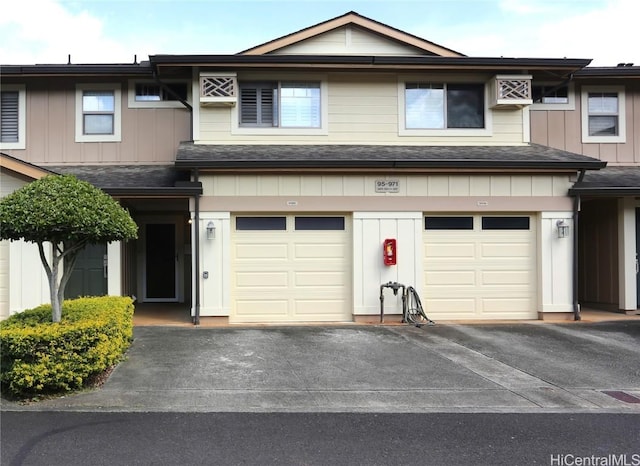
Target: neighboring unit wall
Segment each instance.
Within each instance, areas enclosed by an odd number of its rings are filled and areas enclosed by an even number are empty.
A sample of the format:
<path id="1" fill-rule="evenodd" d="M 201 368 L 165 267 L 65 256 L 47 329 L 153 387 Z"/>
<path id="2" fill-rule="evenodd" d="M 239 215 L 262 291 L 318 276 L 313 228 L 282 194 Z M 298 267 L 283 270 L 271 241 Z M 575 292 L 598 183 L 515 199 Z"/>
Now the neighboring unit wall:
<path id="1" fill-rule="evenodd" d="M 540 104 L 535 105 L 530 111 L 531 127 L 531 142 L 597 158 L 608 162 L 608 166 L 623 165 L 640 165 L 640 137 L 637 129 L 640 125 L 640 85 L 627 83 L 624 87 L 625 93 L 625 109 L 624 122 L 626 126 L 626 143 L 583 143 L 582 126 L 582 105 L 581 98 L 582 86 L 575 85 L 575 110 L 543 110 L 544 105 Z M 590 81 L 589 86 L 594 86 Z"/>
<path id="2" fill-rule="evenodd" d="M 76 143 L 76 83 L 83 84 L 94 82 L 89 78 L 80 77 L 73 81 L 68 78 L 30 79 L 26 85 L 26 150 L 3 149 L 3 152 L 25 161 L 43 166 L 50 164 L 135 164 L 172 163 L 175 159 L 175 153 L 180 141 L 190 139 L 190 112 L 185 108 L 128 108 L 128 81 L 107 78 L 99 83 L 110 82 L 116 84 L 120 88 L 121 128 L 121 142 L 104 142 Z M 9 79 L 4 79 L 3 84 L 8 83 Z"/>

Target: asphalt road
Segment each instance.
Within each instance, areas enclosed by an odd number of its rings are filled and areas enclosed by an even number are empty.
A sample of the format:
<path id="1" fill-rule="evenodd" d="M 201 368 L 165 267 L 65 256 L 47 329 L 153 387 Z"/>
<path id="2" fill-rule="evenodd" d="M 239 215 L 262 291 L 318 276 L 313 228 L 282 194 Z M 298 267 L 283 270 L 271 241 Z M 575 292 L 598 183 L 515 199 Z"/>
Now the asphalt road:
<path id="1" fill-rule="evenodd" d="M 640 417 L 636 414 L 460 413 L 399 414 L 345 413 L 180 413 L 21 412 L 2 412 L 1 464 L 5 466 L 146 465 L 455 465 L 493 466 L 602 464 L 640 465 Z M 607 458 L 608 463 L 594 462 L 593 458 Z M 583 458 L 591 458 L 591 463 L 584 462 Z"/>

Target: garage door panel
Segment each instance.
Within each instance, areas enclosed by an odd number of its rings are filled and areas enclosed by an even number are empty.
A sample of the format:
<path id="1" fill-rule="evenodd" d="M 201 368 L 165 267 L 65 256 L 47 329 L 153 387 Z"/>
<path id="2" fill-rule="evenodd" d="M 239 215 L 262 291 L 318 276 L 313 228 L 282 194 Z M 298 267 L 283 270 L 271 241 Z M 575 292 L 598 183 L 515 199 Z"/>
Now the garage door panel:
<path id="1" fill-rule="evenodd" d="M 288 273 L 286 272 L 268 272 L 240 272 L 235 274 L 236 282 L 236 286 L 239 288 L 271 288 L 275 287 L 280 288 L 285 288 L 289 286 Z"/>
<path id="2" fill-rule="evenodd" d="M 296 242 L 294 252 L 296 258 L 310 259 L 315 260 L 331 260 L 344 258 L 347 251 L 346 245 L 342 244 L 329 244 L 307 243 L 301 244 Z"/>
<path id="3" fill-rule="evenodd" d="M 316 317 L 321 316 L 335 320 L 341 313 L 336 313 L 336 309 L 340 309 L 342 305 L 342 300 L 320 299 L 316 300 L 302 299 L 295 300 L 295 314 L 299 315 Z"/>
<path id="4" fill-rule="evenodd" d="M 471 298 L 431 299 L 428 298 L 423 300 L 423 305 L 428 316 L 435 311 L 443 315 L 456 316 L 454 315 L 462 316 L 472 314 L 475 312 L 476 307 L 475 298 Z"/>
<path id="5" fill-rule="evenodd" d="M 236 299 L 236 314 L 243 316 L 263 317 L 268 316 L 275 316 L 286 317 L 289 313 L 289 301 L 284 299 L 261 299 L 257 300 L 253 299 Z"/>
<path id="6" fill-rule="evenodd" d="M 342 289 L 345 283 L 345 275 L 342 271 L 328 272 L 312 271 L 314 272 L 295 272 L 294 277 L 295 286 L 308 287 L 335 287 Z"/>
<path id="7" fill-rule="evenodd" d="M 438 285 L 451 287 L 458 285 L 470 285 L 475 286 L 476 282 L 476 275 L 475 271 L 465 271 L 455 270 L 449 271 L 437 270 L 439 271 L 426 272 L 425 277 L 427 286 L 436 286 Z"/>
<path id="8" fill-rule="evenodd" d="M 522 298 L 511 298 L 507 299 L 503 298 L 485 298 L 481 300 L 483 313 L 500 313 L 501 316 L 515 312 L 528 312 L 532 304 L 530 299 Z"/>
<path id="9" fill-rule="evenodd" d="M 475 243 L 463 242 L 465 243 L 439 243 L 436 245 L 429 243 L 425 244 L 425 253 L 427 258 L 447 258 L 448 261 L 452 258 L 471 258 L 475 257 L 476 245 Z"/>
<path id="10" fill-rule="evenodd" d="M 481 246 L 482 256 L 484 258 L 506 258 L 510 259 L 517 258 L 524 258 L 528 260 L 531 254 L 531 243 L 507 243 L 501 242 L 491 243 L 483 242 Z"/>
<path id="11" fill-rule="evenodd" d="M 286 260 L 288 256 L 288 245 L 281 243 L 270 243 L 243 244 L 236 244 L 235 255 L 236 260 L 250 260 L 254 261 L 261 260 Z"/>
<path id="12" fill-rule="evenodd" d="M 525 285 L 525 290 L 528 289 L 531 277 L 530 271 L 526 270 L 511 270 L 489 271 L 485 270 L 481 272 L 481 283 L 484 285 L 496 285 L 500 286 L 511 285 Z"/>

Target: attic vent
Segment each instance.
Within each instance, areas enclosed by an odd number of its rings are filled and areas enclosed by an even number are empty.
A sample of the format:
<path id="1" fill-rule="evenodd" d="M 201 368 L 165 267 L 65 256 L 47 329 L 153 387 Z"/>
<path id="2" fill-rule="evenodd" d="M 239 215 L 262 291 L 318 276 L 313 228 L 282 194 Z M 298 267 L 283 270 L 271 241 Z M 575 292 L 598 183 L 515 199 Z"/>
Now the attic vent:
<path id="1" fill-rule="evenodd" d="M 497 75 L 492 79 L 491 92 L 491 106 L 494 108 L 521 108 L 532 103 L 531 80 L 533 76 L 527 75 Z"/>
<path id="2" fill-rule="evenodd" d="M 200 101 L 201 105 L 216 106 L 216 105 L 229 106 L 235 105 L 237 101 L 237 79 L 235 73 L 201 73 L 200 78 Z"/>

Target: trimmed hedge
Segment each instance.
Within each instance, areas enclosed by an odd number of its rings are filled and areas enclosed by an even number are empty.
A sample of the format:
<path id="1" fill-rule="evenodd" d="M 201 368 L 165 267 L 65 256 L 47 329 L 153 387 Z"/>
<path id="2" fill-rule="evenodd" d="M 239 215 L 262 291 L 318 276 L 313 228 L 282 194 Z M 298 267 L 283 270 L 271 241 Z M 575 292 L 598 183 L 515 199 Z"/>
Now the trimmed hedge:
<path id="1" fill-rule="evenodd" d="M 118 362 L 130 345 L 133 338 L 133 303 L 130 297 L 85 297 L 63 302 L 62 319 L 60 323 L 51 323 L 51 305 L 44 305 L 14 315 L 0 323 L 0 381 L 2 388 L 17 398 L 25 398 L 71 391 L 85 386 L 90 378 L 101 373 Z"/>

